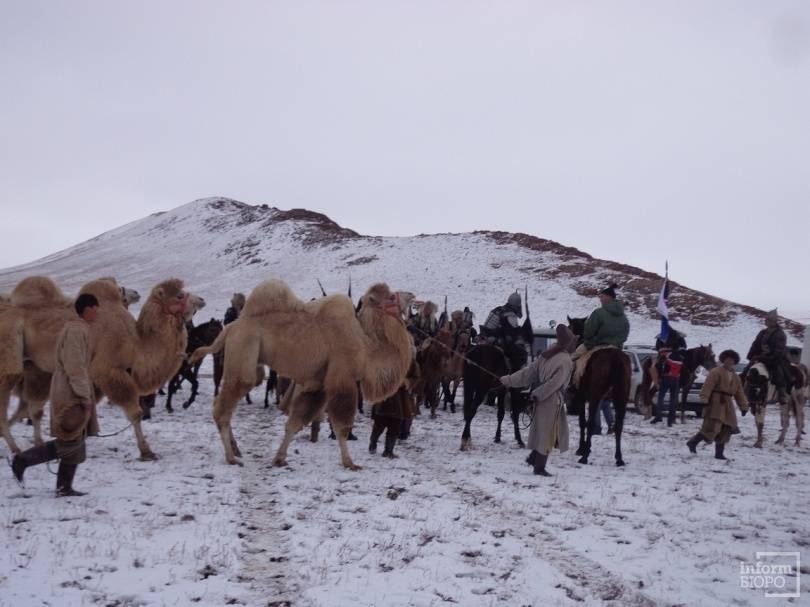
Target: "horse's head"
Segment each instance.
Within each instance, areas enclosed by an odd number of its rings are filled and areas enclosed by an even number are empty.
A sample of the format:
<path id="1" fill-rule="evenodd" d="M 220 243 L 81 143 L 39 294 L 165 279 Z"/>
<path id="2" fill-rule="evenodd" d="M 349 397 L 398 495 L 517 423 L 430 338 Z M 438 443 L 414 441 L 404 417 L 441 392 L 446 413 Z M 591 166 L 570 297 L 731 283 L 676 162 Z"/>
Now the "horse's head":
<path id="1" fill-rule="evenodd" d="M 699 350 L 699 364 L 708 370 L 714 369 L 717 365 L 711 342 L 707 346 L 701 346 Z"/>
<path id="2" fill-rule="evenodd" d="M 572 318 L 569 316 L 567 316 L 568 324 L 569 329 L 574 333 L 574 335 L 581 339 L 584 334 L 584 329 L 587 318 Z"/>

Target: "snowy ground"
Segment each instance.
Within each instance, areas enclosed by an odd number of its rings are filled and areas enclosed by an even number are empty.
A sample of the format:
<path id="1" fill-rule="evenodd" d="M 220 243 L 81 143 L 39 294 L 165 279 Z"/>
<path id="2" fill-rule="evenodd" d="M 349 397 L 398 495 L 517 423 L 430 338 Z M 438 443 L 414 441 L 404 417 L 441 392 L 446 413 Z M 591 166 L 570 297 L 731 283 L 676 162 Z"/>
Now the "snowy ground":
<path id="1" fill-rule="evenodd" d="M 800 598 L 789 603 L 740 588 L 739 561 L 753 561 L 756 551 L 799 551 L 809 558 L 810 448 L 774 447 L 778 415 L 768 419 L 768 445 L 761 451 L 752 449 L 754 426 L 750 415 L 742 419 L 742 435 L 734 437 L 728 451 L 731 462 L 717 462 L 710 447 L 691 457 L 683 443 L 697 428 L 694 419 L 670 429 L 651 426 L 629 412 L 624 449 L 627 468 L 613 466 L 612 437 L 596 437 L 592 465 L 579 466 L 573 453 L 552 455 L 549 466 L 555 478 L 534 478 L 508 431 L 505 444 L 493 444 L 495 412 L 484 405 L 473 425 L 474 451 L 458 452 L 462 415 L 445 412 L 437 419 L 416 418 L 412 440 L 397 447 L 400 458 L 392 462 L 366 452 L 370 421 L 361 417 L 351 453 L 364 470 L 352 473 L 339 467 L 336 443 L 324 438 L 312 445 L 303 432 L 291 447 L 288 469 L 269 466 L 284 423 L 277 410 L 242 404 L 234 423 L 246 461 L 244 468 L 226 467 L 210 413 L 211 396 L 207 379 L 197 405 L 170 416 L 159 409 L 146 425 L 147 438 L 162 458 L 158 463 L 138 463 L 132 433 L 90 441 L 90 457 L 77 476 L 76 487 L 92 491 L 87 498 L 53 499 L 54 478 L 44 466 L 27 471 L 27 489 L 19 490 L 9 473 L 0 475 L 0 524 L 6 549 L 0 557 L 0 606 L 69 605 L 137 606 L 142 605 L 454 605 L 750 605 L 809 604 L 810 572 L 805 567 Z M 102 432 L 114 431 L 126 425 L 120 411 L 101 406 Z M 15 426 L 15 434 L 30 439 L 30 428 Z"/>

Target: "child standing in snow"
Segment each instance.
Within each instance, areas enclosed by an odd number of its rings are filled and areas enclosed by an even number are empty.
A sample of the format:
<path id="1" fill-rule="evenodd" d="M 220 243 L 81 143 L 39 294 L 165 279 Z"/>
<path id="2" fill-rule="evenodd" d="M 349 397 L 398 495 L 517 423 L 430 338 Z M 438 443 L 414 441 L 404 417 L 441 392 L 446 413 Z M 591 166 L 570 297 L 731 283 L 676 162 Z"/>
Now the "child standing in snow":
<path id="1" fill-rule="evenodd" d="M 707 405 L 701 431 L 686 443 L 691 453 L 696 453 L 696 446 L 702 440 L 708 443 L 715 442 L 715 455 L 717 459 L 725 460 L 724 451 L 725 444 L 729 442 L 731 435 L 740 433 L 732 400 L 736 400 L 743 416 L 747 414 L 749 406 L 741 381 L 734 368 L 741 358 L 734 350 L 725 350 L 718 356 L 722 366 L 716 367 L 709 372 L 700 394 L 700 401 Z"/>

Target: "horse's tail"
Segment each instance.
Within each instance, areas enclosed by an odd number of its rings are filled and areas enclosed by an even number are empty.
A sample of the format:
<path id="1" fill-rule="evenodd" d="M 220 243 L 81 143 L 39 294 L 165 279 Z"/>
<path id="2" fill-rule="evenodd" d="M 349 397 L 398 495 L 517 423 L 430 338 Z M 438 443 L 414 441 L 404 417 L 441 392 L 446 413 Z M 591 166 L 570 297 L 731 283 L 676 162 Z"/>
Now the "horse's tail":
<path id="1" fill-rule="evenodd" d="M 234 322 L 224 327 L 224 328 L 210 346 L 200 347 L 195 350 L 189 359 L 189 364 L 193 365 L 202 360 L 206 355 L 213 354 L 217 354 L 223 350 L 227 340 L 227 336 L 230 330 L 238 321 Z"/>

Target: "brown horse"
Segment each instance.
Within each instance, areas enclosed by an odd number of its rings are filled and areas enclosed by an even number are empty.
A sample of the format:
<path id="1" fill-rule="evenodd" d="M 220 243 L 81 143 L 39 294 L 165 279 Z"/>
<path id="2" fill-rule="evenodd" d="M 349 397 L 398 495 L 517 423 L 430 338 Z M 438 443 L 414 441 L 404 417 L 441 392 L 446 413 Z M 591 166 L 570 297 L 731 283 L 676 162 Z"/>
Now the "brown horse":
<path id="1" fill-rule="evenodd" d="M 452 353 L 452 335 L 446 330 L 440 330 L 436 336 L 427 338 L 423 343 L 416 358 L 420 371 L 420 379 L 417 385 L 417 402 L 430 408 L 431 418 L 435 418 L 439 397 L 439 392 L 444 371 L 446 364 Z"/>
<path id="2" fill-rule="evenodd" d="M 689 393 L 696 378 L 698 368 L 702 366 L 709 371 L 717 365 L 711 342 L 709 345 L 688 349 L 683 352 L 684 359 L 680 377 L 680 417 L 681 423 L 685 423 L 685 410 Z M 649 357 L 642 364 L 643 375 L 641 388 L 645 415 L 652 411 L 652 399 L 656 392 L 652 386 L 651 367 L 654 362 L 655 357 Z"/>
<path id="3" fill-rule="evenodd" d="M 451 412 L 455 414 L 455 400 L 458 388 L 463 378 L 464 358 L 471 345 L 471 334 L 467 331 L 461 331 L 454 337 L 453 352 L 445 365 L 442 380 L 443 404 L 443 410 L 447 410 L 449 403 Z"/>
<path id="4" fill-rule="evenodd" d="M 579 413 L 580 433 L 580 443 L 576 454 L 581 456 L 578 463 L 587 464 L 591 449 L 591 440 L 595 417 L 599 412 L 600 402 L 607 397 L 611 397 L 616 412 L 615 427 L 615 457 L 617 466 L 625 466 L 621 450 L 621 437 L 630 388 L 631 374 L 631 363 L 627 355 L 617 348 L 608 348 L 593 352 L 574 396 L 574 409 Z M 573 319 L 569 317 L 569 328 L 581 341 L 584 331 L 585 318 Z M 588 402 L 587 413 L 585 406 Z"/>

